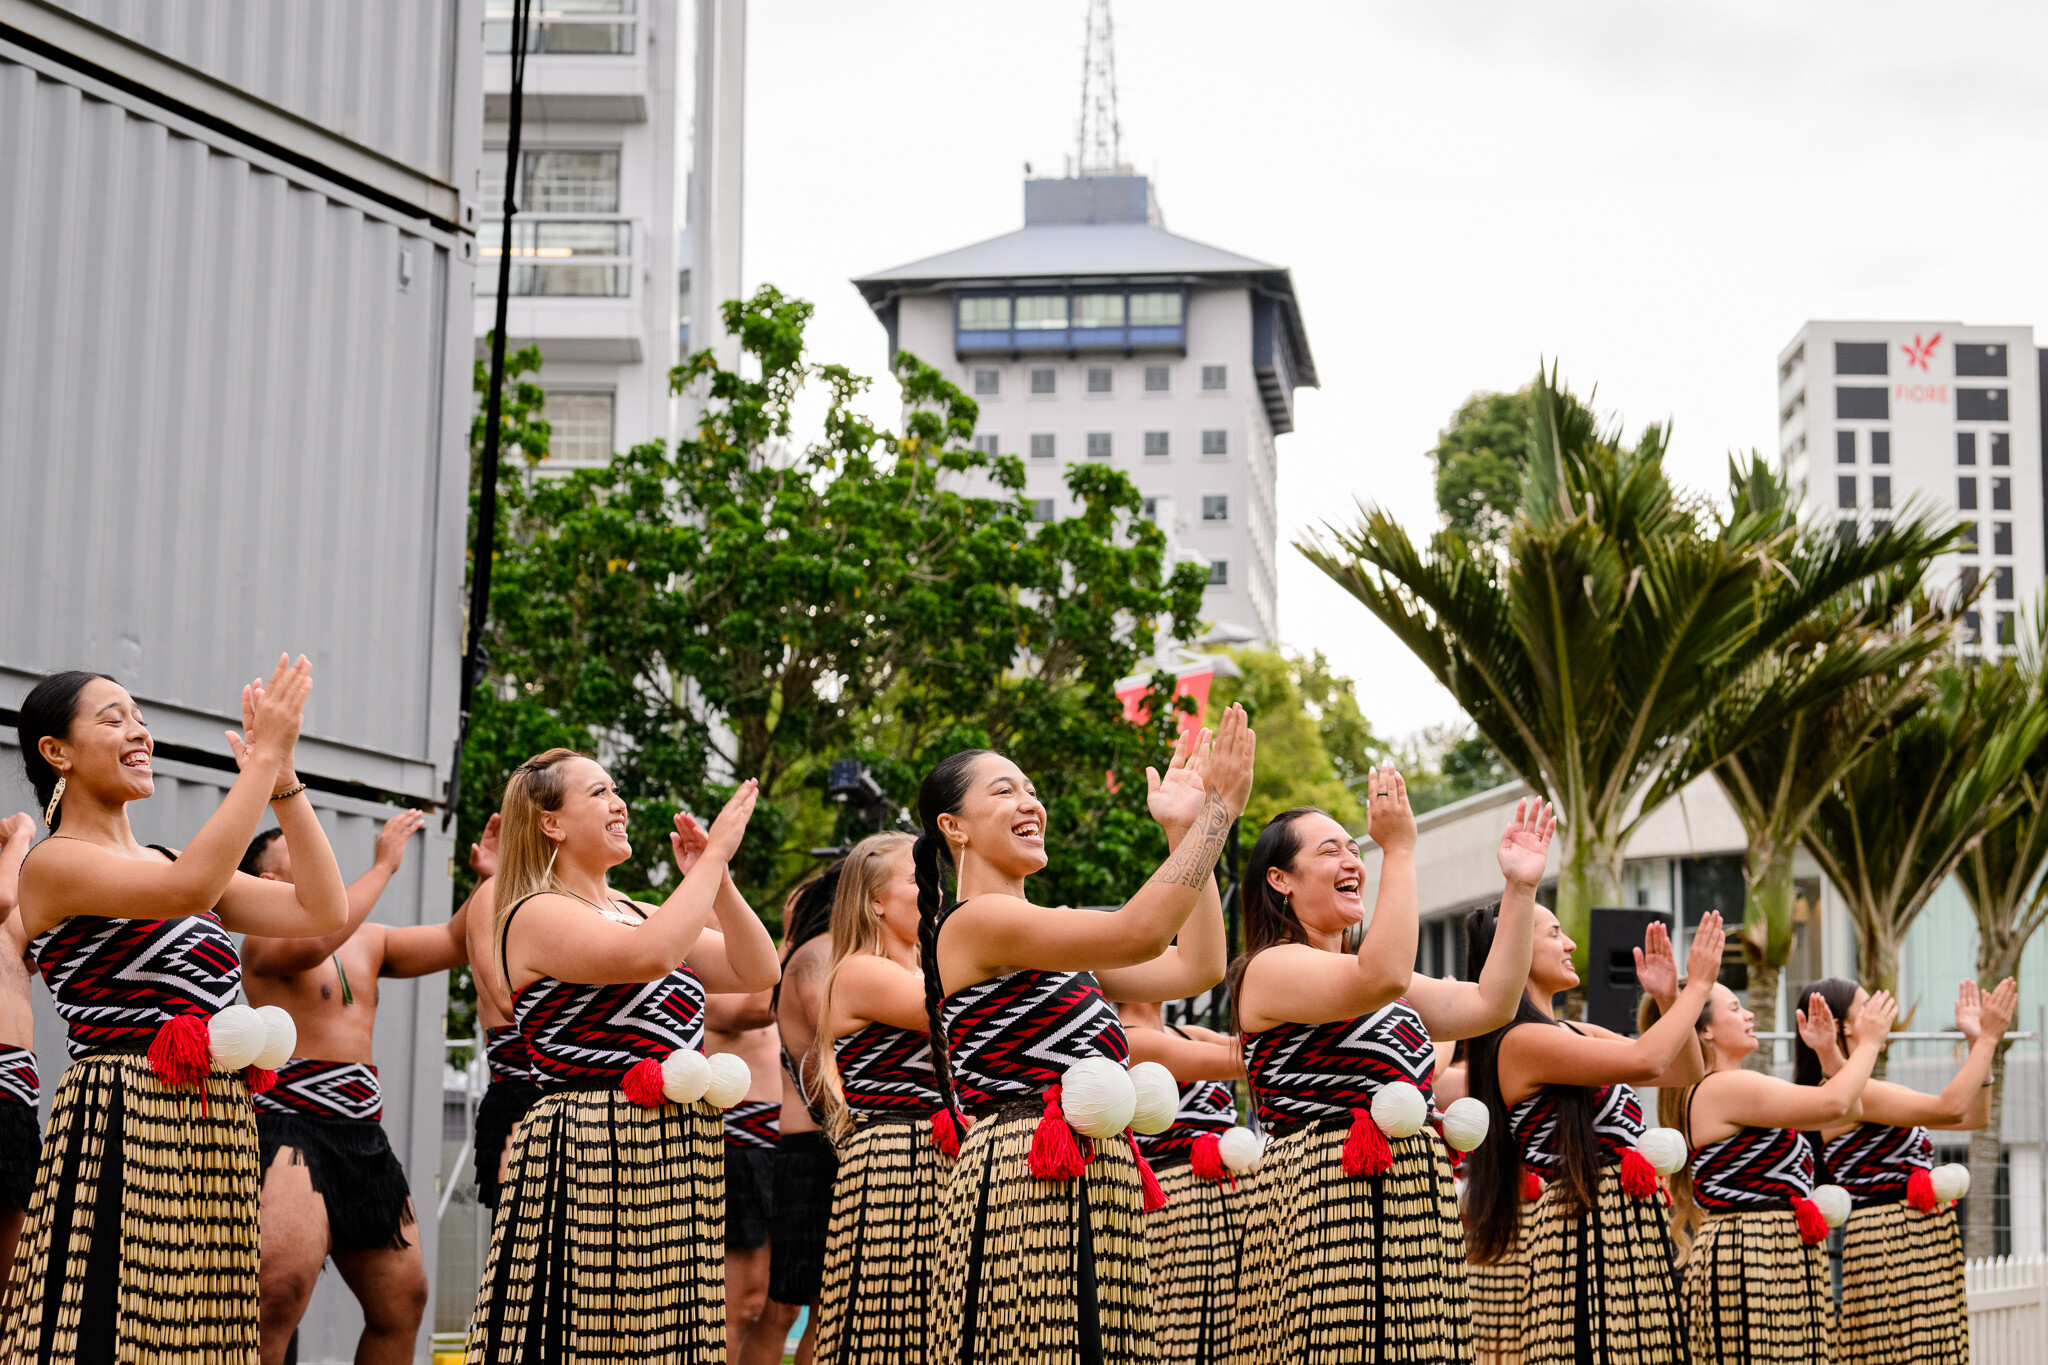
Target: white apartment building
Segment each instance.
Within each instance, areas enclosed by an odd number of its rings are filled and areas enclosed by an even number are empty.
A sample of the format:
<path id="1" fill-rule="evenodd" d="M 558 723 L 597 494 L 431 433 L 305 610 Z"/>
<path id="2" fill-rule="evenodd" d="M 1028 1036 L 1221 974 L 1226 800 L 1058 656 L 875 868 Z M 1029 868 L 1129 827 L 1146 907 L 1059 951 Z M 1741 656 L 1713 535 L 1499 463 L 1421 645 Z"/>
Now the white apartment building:
<path id="1" fill-rule="evenodd" d="M 1811 322 L 1806 324 L 1779 355 L 1780 454 L 1789 481 L 1804 490 L 1809 516 L 1835 518 L 1844 534 L 1888 520 L 1914 498 L 1965 522 L 1963 550 L 1936 563 L 1937 581 L 1989 584 L 1968 626 L 1989 650 L 2010 648 L 2017 639 L 2018 612 L 2034 601 L 2044 582 L 2044 498 L 2042 482 L 2042 364 L 2030 326 L 1979 327 L 1952 322 Z"/>
<path id="2" fill-rule="evenodd" d="M 978 445 L 1025 460 L 1029 496 L 1041 521 L 1069 513 L 1064 470 L 1078 461 L 1107 461 L 1129 473 L 1182 558 L 1197 558 L 1209 567 L 1204 616 L 1260 642 L 1276 641 L 1276 437 L 1293 429 L 1294 390 L 1318 381 L 1289 271 L 1166 232 L 1148 180 L 1123 174 L 1025 181 L 1025 227 L 1015 232 L 854 281 L 888 332 L 890 359 L 904 349 L 944 371 L 980 404 Z"/>
<path id="3" fill-rule="evenodd" d="M 616 452 L 670 434 L 669 371 L 677 360 L 677 84 L 681 46 L 677 0 L 580 0 L 572 6 L 536 6 L 525 74 L 521 151 L 507 334 L 510 348 L 537 344 L 545 361 L 537 379 L 547 393 L 546 416 L 553 428 L 551 466 L 604 463 Z M 477 238 L 481 257 L 474 308 L 478 355 L 485 355 L 493 321 L 508 129 L 511 29 L 509 0 L 487 0 L 484 149 Z"/>

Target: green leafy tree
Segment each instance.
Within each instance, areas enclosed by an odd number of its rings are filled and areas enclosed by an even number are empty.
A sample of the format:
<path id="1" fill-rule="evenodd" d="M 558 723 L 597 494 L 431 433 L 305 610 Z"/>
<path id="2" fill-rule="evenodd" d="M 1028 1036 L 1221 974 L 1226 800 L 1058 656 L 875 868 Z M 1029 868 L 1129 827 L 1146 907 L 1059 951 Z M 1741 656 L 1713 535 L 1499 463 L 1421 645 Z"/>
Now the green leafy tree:
<path id="1" fill-rule="evenodd" d="M 1419 548 L 1388 512 L 1367 507 L 1357 523 L 1299 543 L 1304 554 L 1380 618 L 1447 688 L 1503 759 L 1555 805 L 1570 842 L 1557 893 L 1557 913 L 1584 955 L 1592 906 L 1621 903 L 1624 850 L 1631 833 L 1664 801 L 1754 737 L 1773 716 L 1764 708 L 1703 738 L 1700 724 L 1714 698 L 1779 649 L 1802 620 L 1867 577 L 1929 554 L 1919 527 L 1890 527 L 1857 541 L 1805 537 L 1737 500 L 1730 514 L 1676 491 L 1664 472 L 1665 434 L 1653 425 L 1630 447 L 1558 387 L 1553 373 L 1534 384 L 1535 439 L 1522 505 L 1502 557 L 1446 532 Z M 1841 687 L 1859 676 L 1845 659 L 1829 675 Z"/>
<path id="2" fill-rule="evenodd" d="M 1245 705 L 1259 737 L 1260 760 L 1243 820 L 1254 834 L 1277 813 L 1301 804 L 1320 807 L 1348 829 L 1364 832 L 1364 818 L 1351 785 L 1383 750 L 1358 708 L 1351 680 L 1334 673 L 1320 652 L 1304 660 L 1270 648 L 1238 648 L 1229 653 L 1244 676 L 1215 679 L 1211 694 L 1212 712 L 1237 702 Z"/>
<path id="3" fill-rule="evenodd" d="M 1489 742 L 1466 725 L 1430 725 L 1409 739 L 1396 756 L 1406 778 L 1411 804 L 1419 815 L 1502 785 L 1516 776 Z"/>
<path id="4" fill-rule="evenodd" d="M 1513 393 L 1477 392 L 1461 405 L 1429 454 L 1434 464 L 1437 505 L 1444 527 L 1473 544 L 1505 549 L 1508 530 L 1520 505 L 1533 445 L 1534 389 L 1531 385 Z"/>

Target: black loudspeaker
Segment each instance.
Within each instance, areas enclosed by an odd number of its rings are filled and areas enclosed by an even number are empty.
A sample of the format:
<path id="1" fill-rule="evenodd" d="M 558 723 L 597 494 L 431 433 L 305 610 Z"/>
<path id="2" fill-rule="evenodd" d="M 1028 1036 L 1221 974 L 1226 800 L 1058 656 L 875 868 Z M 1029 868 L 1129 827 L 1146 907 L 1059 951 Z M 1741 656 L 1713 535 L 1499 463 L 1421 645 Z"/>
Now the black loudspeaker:
<path id="1" fill-rule="evenodd" d="M 1641 947 L 1649 924 L 1660 923 L 1671 929 L 1670 913 L 1642 908 L 1597 908 L 1592 909 L 1585 984 L 1588 1022 L 1632 1037 L 1636 1032 L 1636 1006 L 1640 994 L 1632 950 Z"/>

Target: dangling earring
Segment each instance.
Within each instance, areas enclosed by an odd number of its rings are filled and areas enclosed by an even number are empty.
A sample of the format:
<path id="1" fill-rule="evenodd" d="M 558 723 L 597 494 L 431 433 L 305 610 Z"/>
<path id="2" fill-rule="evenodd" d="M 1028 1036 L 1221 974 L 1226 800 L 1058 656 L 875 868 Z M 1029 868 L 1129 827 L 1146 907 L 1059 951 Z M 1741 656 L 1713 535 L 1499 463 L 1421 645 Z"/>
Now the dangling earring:
<path id="1" fill-rule="evenodd" d="M 65 792 L 67 781 L 66 776 L 60 774 L 45 810 L 44 823 L 46 830 L 51 828 L 61 799 Z"/>
<path id="2" fill-rule="evenodd" d="M 559 843 L 551 846 L 550 858 L 544 873 L 544 883 L 551 883 L 553 870 L 559 851 Z"/>

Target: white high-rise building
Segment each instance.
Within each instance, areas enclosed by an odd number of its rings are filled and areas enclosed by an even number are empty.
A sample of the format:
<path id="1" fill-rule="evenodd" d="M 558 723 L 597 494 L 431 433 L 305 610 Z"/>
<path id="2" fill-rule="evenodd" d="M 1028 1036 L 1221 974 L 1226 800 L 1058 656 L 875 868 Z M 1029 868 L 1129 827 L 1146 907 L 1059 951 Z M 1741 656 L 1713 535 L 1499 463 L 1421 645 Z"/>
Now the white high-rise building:
<path id="1" fill-rule="evenodd" d="M 1077 462 L 1102 461 L 1127 471 L 1182 558 L 1197 558 L 1210 569 L 1204 616 L 1260 642 L 1276 641 L 1276 437 L 1293 429 L 1294 390 L 1318 381 L 1289 271 L 1169 233 L 1145 177 L 1117 174 L 1025 181 L 1025 227 L 996 238 L 855 280 L 888 334 L 891 364 L 902 349 L 941 369 L 981 405 L 977 440 L 985 450 L 1020 456 L 1027 466 L 1027 493 L 1042 521 L 1071 512 L 1064 471 Z"/>
<path id="2" fill-rule="evenodd" d="M 677 78 L 686 36 L 679 31 L 677 0 L 583 0 L 574 7 L 536 6 L 525 74 L 519 181 L 507 333 L 510 348 L 537 344 L 545 361 L 537 379 L 548 394 L 545 415 L 553 427 L 551 465 L 603 464 L 616 452 L 670 434 L 669 371 L 677 361 Z M 477 239 L 480 253 L 474 323 L 480 356 L 493 322 L 508 132 L 511 29 L 509 0 L 487 0 L 484 149 Z"/>
<path id="3" fill-rule="evenodd" d="M 1969 326 L 1954 322 L 1813 322 L 1806 324 L 1779 355 L 1780 456 L 1789 480 L 1805 494 L 1809 516 L 1835 519 L 1845 535 L 1894 516 L 1915 498 L 1966 523 L 1963 550 L 1936 562 L 1935 582 L 1986 582 L 1973 627 L 1989 649 L 2010 648 L 2017 638 L 2017 612 L 2034 604 L 2044 582 L 2044 496 L 2042 478 L 2042 357 L 2027 326 Z"/>

